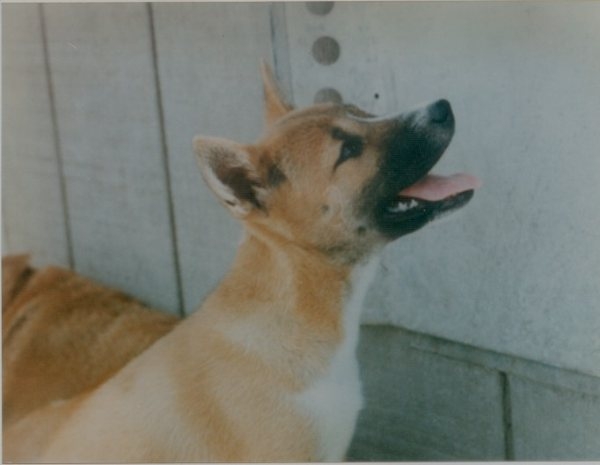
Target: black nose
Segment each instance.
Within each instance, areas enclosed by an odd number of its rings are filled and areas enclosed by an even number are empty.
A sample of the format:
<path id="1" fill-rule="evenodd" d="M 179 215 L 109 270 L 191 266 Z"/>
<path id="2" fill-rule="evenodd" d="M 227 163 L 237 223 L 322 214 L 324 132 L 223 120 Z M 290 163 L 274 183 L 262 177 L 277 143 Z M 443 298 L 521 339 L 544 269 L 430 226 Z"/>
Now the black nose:
<path id="1" fill-rule="evenodd" d="M 449 102 L 445 99 L 441 99 L 428 106 L 427 110 L 429 118 L 432 123 L 441 124 L 452 121 L 453 119 L 452 110 Z"/>

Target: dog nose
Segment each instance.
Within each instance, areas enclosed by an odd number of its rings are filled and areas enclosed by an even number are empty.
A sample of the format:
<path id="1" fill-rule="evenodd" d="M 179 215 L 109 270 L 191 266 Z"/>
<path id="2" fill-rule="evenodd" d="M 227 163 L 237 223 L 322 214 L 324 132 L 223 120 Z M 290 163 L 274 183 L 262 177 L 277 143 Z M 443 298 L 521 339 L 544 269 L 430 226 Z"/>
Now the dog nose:
<path id="1" fill-rule="evenodd" d="M 440 124 L 449 123 L 453 120 L 453 116 L 451 106 L 449 102 L 445 99 L 441 99 L 427 106 L 427 113 L 431 123 Z"/>

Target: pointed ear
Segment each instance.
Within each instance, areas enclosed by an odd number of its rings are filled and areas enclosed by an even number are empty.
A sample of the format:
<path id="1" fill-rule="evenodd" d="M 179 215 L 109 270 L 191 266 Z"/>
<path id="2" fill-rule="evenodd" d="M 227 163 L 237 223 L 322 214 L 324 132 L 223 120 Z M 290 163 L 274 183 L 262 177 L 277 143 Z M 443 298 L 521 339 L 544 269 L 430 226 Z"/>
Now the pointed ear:
<path id="1" fill-rule="evenodd" d="M 262 210 L 263 206 L 261 200 L 264 196 L 266 191 L 262 184 L 257 168 L 252 162 L 250 154 L 246 148 L 239 144 L 225 139 L 198 136 L 194 138 L 194 149 L 203 177 L 210 188 L 221 202 L 230 210 L 235 217 L 244 218 L 253 210 Z"/>
<path id="2" fill-rule="evenodd" d="M 269 66 L 263 59 L 261 63 L 261 68 L 264 92 L 265 124 L 269 126 L 287 113 L 293 110 L 293 106 L 287 103 L 280 90 Z"/>

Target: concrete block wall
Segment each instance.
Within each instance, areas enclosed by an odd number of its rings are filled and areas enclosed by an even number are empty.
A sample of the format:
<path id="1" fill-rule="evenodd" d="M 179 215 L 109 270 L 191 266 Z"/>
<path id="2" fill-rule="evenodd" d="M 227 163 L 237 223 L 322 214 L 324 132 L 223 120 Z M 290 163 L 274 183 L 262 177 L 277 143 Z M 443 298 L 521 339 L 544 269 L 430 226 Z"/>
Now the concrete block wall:
<path id="1" fill-rule="evenodd" d="M 366 400 L 348 456 L 349 460 L 409 461 L 487 461 L 510 460 L 530 461 L 549 460 L 577 460 L 598 461 L 600 453 L 600 380 L 595 377 L 558 369 L 525 359 L 518 359 L 395 327 L 365 325 L 362 330 L 359 357 Z"/>
<path id="2" fill-rule="evenodd" d="M 367 401 L 350 455 L 353 459 L 599 459 L 600 293 L 600 158 L 595 126 L 600 106 L 600 4 L 593 2 L 461 2 L 297 3 L 112 4 L 11 4 L 2 6 L 2 217 L 3 253 L 31 251 L 36 265 L 59 264 L 128 292 L 158 308 L 183 315 L 193 311 L 230 265 L 240 234 L 239 226 L 223 211 L 200 180 L 191 150 L 192 136 L 203 133 L 249 143 L 262 131 L 262 94 L 258 65 L 262 58 L 271 61 L 286 93 L 300 106 L 324 98 L 349 100 L 376 114 L 400 112 L 421 102 L 448 97 L 457 116 L 457 132 L 438 172 L 470 171 L 484 179 L 484 187 L 456 221 L 432 226 L 389 246 L 366 306 L 360 355 Z"/>

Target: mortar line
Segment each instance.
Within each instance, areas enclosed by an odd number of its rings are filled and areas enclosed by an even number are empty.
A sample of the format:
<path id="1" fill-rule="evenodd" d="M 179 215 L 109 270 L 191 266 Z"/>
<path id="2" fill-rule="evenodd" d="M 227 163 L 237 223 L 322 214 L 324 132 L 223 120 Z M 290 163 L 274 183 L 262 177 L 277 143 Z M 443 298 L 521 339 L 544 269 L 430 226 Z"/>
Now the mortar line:
<path id="1" fill-rule="evenodd" d="M 156 102 L 159 122 L 160 134 L 161 154 L 163 165 L 164 181 L 166 189 L 168 208 L 168 213 L 171 235 L 172 252 L 174 260 L 176 287 L 177 307 L 179 316 L 185 317 L 185 305 L 183 289 L 178 239 L 173 190 L 171 179 L 171 171 L 169 161 L 169 153 L 165 123 L 162 90 L 159 69 L 156 37 L 155 22 L 153 9 L 151 3 L 146 3 L 146 9 L 148 17 L 151 47 L 152 67 L 153 76 L 156 93 Z"/>
<path id="2" fill-rule="evenodd" d="M 502 417 L 504 440 L 504 454 L 506 460 L 515 460 L 513 424 L 512 411 L 511 386 L 508 373 L 500 371 L 499 374 L 501 387 L 502 401 Z"/>
<path id="3" fill-rule="evenodd" d="M 75 269 L 75 263 L 70 212 L 66 179 L 64 168 L 62 145 L 60 137 L 60 130 L 57 111 L 53 77 L 51 69 L 48 42 L 48 38 L 44 4 L 40 3 L 38 7 L 42 40 L 44 63 L 51 116 L 51 121 L 53 137 L 53 143 L 55 151 L 59 178 L 60 196 L 63 207 L 63 220 L 65 227 L 65 237 L 67 245 L 67 257 L 69 268 Z"/>

